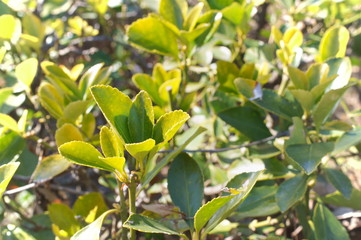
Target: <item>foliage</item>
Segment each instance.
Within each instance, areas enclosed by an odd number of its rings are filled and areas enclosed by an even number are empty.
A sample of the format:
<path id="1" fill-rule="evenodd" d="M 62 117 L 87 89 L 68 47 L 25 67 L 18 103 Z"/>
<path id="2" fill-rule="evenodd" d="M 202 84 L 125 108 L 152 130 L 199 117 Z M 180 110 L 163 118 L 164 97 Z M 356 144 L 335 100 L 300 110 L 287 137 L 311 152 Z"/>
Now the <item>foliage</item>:
<path id="1" fill-rule="evenodd" d="M 262 1 L 214 0 L 200 1 L 172 0 L 112 1 L 21 1 L 0 1 L 0 197 L 1 236 L 5 239 L 140 239 L 223 239 L 229 236 L 244 236 L 250 239 L 348 239 L 355 234 L 351 224 L 342 225 L 337 216 L 338 206 L 359 210 L 360 179 L 349 178 L 351 172 L 360 171 L 359 163 L 361 135 L 359 102 L 350 107 L 348 93 L 358 91 L 360 82 L 360 15 L 358 1 Z"/>

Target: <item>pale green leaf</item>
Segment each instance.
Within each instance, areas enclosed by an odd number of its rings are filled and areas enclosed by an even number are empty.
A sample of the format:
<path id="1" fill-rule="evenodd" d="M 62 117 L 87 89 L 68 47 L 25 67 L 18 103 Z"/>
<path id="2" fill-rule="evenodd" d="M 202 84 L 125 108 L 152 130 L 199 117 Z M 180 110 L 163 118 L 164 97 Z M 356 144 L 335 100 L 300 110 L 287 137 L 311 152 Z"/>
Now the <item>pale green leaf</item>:
<path id="1" fill-rule="evenodd" d="M 308 80 L 306 74 L 302 71 L 297 68 L 290 66 L 288 66 L 288 70 L 289 76 L 292 82 L 298 90 L 299 89 L 308 90 L 309 88 Z"/>
<path id="2" fill-rule="evenodd" d="M 155 141 L 155 140 L 150 138 L 142 142 L 130 144 L 126 144 L 125 147 L 125 148 L 129 153 L 131 155 L 136 159 L 139 161 L 143 161 L 145 158 L 154 147 L 156 142 Z"/>
<path id="3" fill-rule="evenodd" d="M 176 110 L 165 114 L 160 117 L 160 118 L 154 126 L 153 137 L 156 141 L 157 144 L 163 142 L 168 142 L 175 134 L 184 123 L 189 119 L 189 115 L 187 113 L 180 110 Z"/>
<path id="4" fill-rule="evenodd" d="M 40 87 L 39 86 L 38 94 L 41 105 L 55 118 L 58 119 L 62 117 L 63 113 L 64 105 L 64 101 L 63 96 L 59 94 L 56 88 L 52 85 L 48 83 L 42 83 Z"/>
<path id="5" fill-rule="evenodd" d="M 11 116 L 1 113 L 0 114 L 0 126 L 2 126 L 11 130 L 16 131 L 14 132 L 19 132 L 18 124 L 17 123 Z"/>
<path id="6" fill-rule="evenodd" d="M 174 33 L 168 28 L 164 25 L 160 19 L 148 16 L 150 17 L 143 18 L 136 21 L 131 24 L 127 31 L 127 34 L 129 38 L 129 42 L 134 45 L 144 50 L 159 54 L 171 56 L 178 59 L 178 48 L 177 39 Z"/>
<path id="7" fill-rule="evenodd" d="M 56 130 L 55 137 L 56 142 L 57 146 L 61 146 L 63 144 L 67 142 L 73 141 L 75 140 L 82 141 L 83 139 L 82 135 L 78 128 L 71 124 L 67 123 L 66 123 Z"/>
<path id="8" fill-rule="evenodd" d="M 20 164 L 19 162 L 10 162 L 12 163 L 5 164 L 0 166 L 0 198 L 1 198 L 7 187 L 11 179 L 15 173 L 18 168 Z"/>
<path id="9" fill-rule="evenodd" d="M 319 49 L 319 55 L 318 57 L 320 61 L 324 61 L 330 58 L 337 57 L 344 57 L 346 52 L 347 46 L 350 36 L 349 31 L 343 26 L 333 26 L 326 31 L 322 38 Z"/>
<path id="10" fill-rule="evenodd" d="M 311 92 L 301 89 L 297 89 L 293 90 L 289 90 L 292 94 L 300 104 L 305 112 L 310 113 L 315 103 L 314 102 L 314 98 Z"/>
<path id="11" fill-rule="evenodd" d="M 185 30 L 192 31 L 196 25 L 198 19 L 204 6 L 204 3 L 200 2 L 192 8 L 189 12 L 185 20 L 183 25 Z"/>
<path id="12" fill-rule="evenodd" d="M 15 69 L 15 75 L 20 82 L 23 83 L 26 88 L 29 89 L 36 75 L 38 66 L 38 60 L 35 58 L 29 58 L 17 65 Z"/>
<path id="13" fill-rule="evenodd" d="M 12 37 L 15 31 L 16 27 L 16 20 L 14 16 L 7 14 L 5 14 L 0 16 L 0 26 L 2 26 L 0 33 L 0 39 L 10 40 Z"/>
<path id="14" fill-rule="evenodd" d="M 124 153 L 124 148 L 118 136 L 109 128 L 105 126 L 104 125 L 101 129 L 100 134 L 100 143 L 102 151 L 105 157 L 123 157 Z"/>

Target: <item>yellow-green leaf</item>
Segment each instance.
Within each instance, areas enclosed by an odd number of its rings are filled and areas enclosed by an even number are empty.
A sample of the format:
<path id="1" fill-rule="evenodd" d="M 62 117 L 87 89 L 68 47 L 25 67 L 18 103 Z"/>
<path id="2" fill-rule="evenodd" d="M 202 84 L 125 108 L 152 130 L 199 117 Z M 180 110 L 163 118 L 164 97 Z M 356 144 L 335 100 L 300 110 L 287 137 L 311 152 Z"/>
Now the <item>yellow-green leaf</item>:
<path id="1" fill-rule="evenodd" d="M 123 157 L 124 155 L 124 148 L 122 143 L 118 136 L 109 128 L 105 126 L 104 125 L 101 129 L 100 134 L 100 143 L 102 151 L 105 157 Z"/>
<path id="2" fill-rule="evenodd" d="M 10 40 L 12 37 L 16 29 L 16 20 L 14 16 L 7 14 L 3 14 L 5 15 L 0 16 L 0 24 L 1 28 L 0 33 L 0 39 Z"/>
<path id="3" fill-rule="evenodd" d="M 168 21 L 172 23 L 178 27 L 178 29 L 182 29 L 183 22 L 186 17 L 186 16 L 188 9 L 188 5 L 186 0 L 161 0 L 160 3 L 159 11 L 160 15 L 166 19 Z"/>
<path id="4" fill-rule="evenodd" d="M 41 160 L 38 164 L 31 177 L 32 181 L 37 182 L 42 182 L 52 178 L 68 169 L 68 167 L 72 164 L 68 161 L 62 156 L 58 154 L 54 154 L 46 157 Z"/>
<path id="5" fill-rule="evenodd" d="M 339 57 L 344 57 L 346 52 L 347 46 L 350 36 L 349 31 L 343 26 L 333 26 L 326 31 L 322 38 L 319 49 L 319 54 L 318 58 L 321 62 L 326 60 L 330 58 Z"/>
<path id="6" fill-rule="evenodd" d="M 62 144 L 76 140 L 78 141 L 82 141 L 83 139 L 81 132 L 78 129 L 78 128 L 71 124 L 67 123 L 66 123 L 56 130 L 55 137 L 56 142 L 57 146 L 61 146 Z"/>
<path id="7" fill-rule="evenodd" d="M 7 187 L 12 177 L 15 173 L 20 164 L 19 162 L 14 162 L 6 164 L 0 166 L 0 198 L 1 198 Z"/>
<path id="8" fill-rule="evenodd" d="M 64 105 L 64 101 L 63 97 L 59 94 L 56 88 L 52 85 L 48 83 L 42 83 L 40 87 L 39 86 L 38 94 L 41 105 L 55 118 L 58 119 L 62 117 L 63 113 Z"/>
<path id="9" fill-rule="evenodd" d="M 125 148 L 129 153 L 131 155 L 136 159 L 139 161 L 143 161 L 143 160 L 146 156 L 154 147 L 156 142 L 155 141 L 155 140 L 151 138 L 139 143 L 127 144 L 126 143 Z"/>
<path id="10" fill-rule="evenodd" d="M 14 131 L 17 132 L 19 131 L 18 125 L 16 121 L 11 117 L 8 115 L 1 113 L 0 114 L 0 125 L 4 126 L 4 127 Z"/>
<path id="11" fill-rule="evenodd" d="M 35 58 L 30 58 L 26 60 L 17 65 L 15 69 L 15 74 L 18 80 L 25 85 L 27 89 L 29 89 L 36 75 L 38 66 L 38 60 Z"/>

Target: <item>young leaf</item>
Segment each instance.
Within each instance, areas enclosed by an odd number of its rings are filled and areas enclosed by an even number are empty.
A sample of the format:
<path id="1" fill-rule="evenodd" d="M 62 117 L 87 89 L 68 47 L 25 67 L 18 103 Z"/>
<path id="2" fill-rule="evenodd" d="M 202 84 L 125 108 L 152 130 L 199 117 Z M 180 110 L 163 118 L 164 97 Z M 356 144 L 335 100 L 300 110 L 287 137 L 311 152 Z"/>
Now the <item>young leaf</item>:
<path id="1" fill-rule="evenodd" d="M 123 227 L 136 230 L 141 232 L 152 233 L 160 233 L 170 235 L 177 235 L 181 236 L 184 234 L 179 233 L 172 229 L 155 220 L 142 215 L 136 214 L 132 214 L 128 219 L 123 225 Z"/>
<path id="2" fill-rule="evenodd" d="M 0 89 L 0 106 L 3 105 L 3 104 L 13 92 L 13 88 L 9 87 L 4 88 Z"/>
<path id="3" fill-rule="evenodd" d="M 84 113 L 87 109 L 90 103 L 90 101 L 82 101 L 78 100 L 70 103 L 64 108 L 63 115 L 60 119 L 60 121 L 64 122 L 75 123 L 79 116 Z"/>
<path id="4" fill-rule="evenodd" d="M 103 66 L 104 64 L 105 63 L 101 63 L 97 64 L 88 69 L 82 76 L 79 82 L 79 88 L 81 92 L 82 95 L 85 95 L 86 91 L 91 87 L 99 74 L 99 72 Z"/>
<path id="5" fill-rule="evenodd" d="M 16 29 L 16 18 L 13 16 L 9 14 L 5 14 L 0 16 L 0 24 L 2 27 L 1 31 L 0 32 L 0 39 L 10 40 L 12 37 Z"/>
<path id="6" fill-rule="evenodd" d="M 183 25 L 185 30 L 192 31 L 196 25 L 198 19 L 204 6 L 204 3 L 200 2 L 192 8 L 189 12 L 186 19 L 185 20 Z"/>
<path id="7" fill-rule="evenodd" d="M 141 90 L 143 90 L 147 92 L 155 103 L 161 106 L 165 106 L 165 102 L 160 98 L 158 90 L 159 88 L 159 84 L 150 76 L 146 74 L 142 74 L 138 73 L 138 74 L 133 75 L 132 80 L 137 87 Z"/>
<path id="8" fill-rule="evenodd" d="M 100 231 L 104 220 L 109 214 L 117 212 L 117 210 L 116 209 L 112 209 L 105 212 L 100 216 L 93 222 L 85 227 L 76 232 L 71 238 L 71 240 L 85 240 L 83 239 L 92 240 L 99 240 L 100 238 Z"/>
<path id="9" fill-rule="evenodd" d="M 303 168 L 307 175 L 311 174 L 317 167 L 320 163 L 322 158 L 324 156 L 332 151 L 334 147 L 334 143 L 330 142 L 329 142 L 324 143 L 301 144 L 296 144 L 288 146 L 287 146 L 285 152 L 286 150 L 287 155 L 293 160 L 300 166 Z"/>
<path id="10" fill-rule="evenodd" d="M 324 168 L 326 175 L 326 176 L 328 179 L 336 189 L 342 193 L 347 199 L 350 199 L 352 192 L 352 185 L 350 179 L 341 171 L 336 169 L 328 168 Z"/>
<path id="11" fill-rule="evenodd" d="M 139 161 L 143 161 L 148 153 L 154 148 L 155 144 L 155 140 L 150 138 L 142 142 L 130 144 L 126 144 L 125 147 L 125 148 L 129 153 L 131 155 L 136 159 Z"/>
<path id="12" fill-rule="evenodd" d="M 124 148 L 118 136 L 109 128 L 105 126 L 104 125 L 101 129 L 100 134 L 100 143 L 102 151 L 105 157 L 121 157 L 124 155 L 123 150 L 124 152 Z"/>
<path id="13" fill-rule="evenodd" d="M 38 94 L 41 105 L 55 118 L 58 119 L 62 117 L 63 113 L 64 105 L 64 101 L 63 96 L 61 96 L 56 88 L 52 85 L 48 83 L 42 83 L 40 87 L 39 86 Z"/>
<path id="14" fill-rule="evenodd" d="M 0 198 L 1 198 L 7 187 L 11 179 L 15 173 L 20 164 L 19 162 L 10 162 L 12 163 L 5 164 L 0 166 Z"/>
<path id="15" fill-rule="evenodd" d="M 38 66 L 38 60 L 35 58 L 29 58 L 17 65 L 15 69 L 15 74 L 18 80 L 22 83 L 23 83 L 27 90 L 31 88 L 30 87 L 36 75 Z"/>
<path id="16" fill-rule="evenodd" d="M 81 132 L 73 125 L 68 123 L 66 123 L 56 130 L 55 137 L 56 142 L 57 146 L 60 146 L 65 143 L 68 142 L 76 140 L 78 141 L 82 141 L 83 139 Z"/>
<path id="17" fill-rule="evenodd" d="M 202 172 L 197 163 L 192 157 L 185 153 L 180 153 L 174 160 L 171 164 L 170 168 L 168 172 L 168 188 L 170 196 L 174 204 L 179 207 L 189 220 L 187 222 L 192 229 L 193 227 L 193 220 L 191 220 L 194 216 L 194 215 L 200 207 L 202 203 L 204 187 L 203 181 L 203 177 Z"/>
<path id="18" fill-rule="evenodd" d="M 151 100 L 149 96 L 145 91 L 140 91 L 135 98 L 129 112 L 128 123 L 129 131 L 132 142 L 130 143 L 137 143 L 142 142 L 152 137 L 154 121 L 154 114 Z"/>
<path id="19" fill-rule="evenodd" d="M 126 143 L 130 143 L 131 139 L 128 127 L 128 120 L 130 109 L 132 105 L 132 101 L 129 97 L 118 90 L 118 89 L 103 85 L 98 85 L 91 88 L 91 92 L 97 104 L 103 113 L 108 122 L 112 127 L 113 129 L 117 131 L 122 139 Z"/>
<path id="20" fill-rule="evenodd" d="M 324 61 L 330 58 L 337 57 L 344 57 L 346 52 L 347 45 L 350 37 L 349 31 L 343 26 L 333 26 L 326 31 L 322 38 L 319 49 L 319 59 L 320 61 Z"/>
<path id="21" fill-rule="evenodd" d="M 37 182 L 42 182 L 52 178 L 68 169 L 68 167 L 72 164 L 68 161 L 62 156 L 58 154 L 54 154 L 46 157 L 41 160 L 38 164 L 31 177 L 32 181 Z"/>
<path id="22" fill-rule="evenodd" d="M 184 19 L 186 18 L 186 15 L 188 11 L 188 5 L 186 0 L 161 0 L 160 3 L 159 11 L 160 15 L 166 19 L 168 21 L 172 23 L 178 27 L 178 29 L 182 29 Z"/>
<path id="23" fill-rule="evenodd" d="M 204 229 L 202 236 L 205 235 L 213 229 L 223 220 L 233 213 L 243 201 L 247 196 L 255 184 L 258 178 L 262 171 L 254 172 L 243 173 L 236 176 L 227 184 L 227 187 L 240 189 L 234 198 L 233 198 L 222 206 L 209 220 L 207 224 Z"/>
<path id="24" fill-rule="evenodd" d="M 281 211 L 284 212 L 287 210 L 297 202 L 301 200 L 303 198 L 307 188 L 307 184 L 308 176 L 306 175 L 298 175 L 285 181 L 280 185 L 276 194 L 276 201 Z"/>
<path id="25" fill-rule="evenodd" d="M 288 66 L 288 70 L 289 76 L 293 84 L 295 85 L 296 89 L 309 90 L 309 86 L 306 74 L 302 71 L 297 68 L 290 66 Z"/>
<path id="26" fill-rule="evenodd" d="M 337 240 L 341 239 L 346 240 L 350 239 L 348 234 L 346 230 L 339 221 L 333 214 L 329 209 L 322 204 L 318 203 L 315 208 L 314 211 L 312 219 L 314 223 L 315 228 L 316 239 L 319 240 L 327 239 L 328 240 Z"/>
<path id="27" fill-rule="evenodd" d="M 265 124 L 263 118 L 258 111 L 253 108 L 247 106 L 243 107 L 236 107 L 227 109 L 217 114 L 221 119 L 235 128 L 252 141 L 258 140 L 272 136 Z"/>
<path id="28" fill-rule="evenodd" d="M 177 39 L 174 33 L 168 28 L 164 25 L 160 19 L 154 17 L 148 16 L 148 17 L 140 19 L 136 21 L 131 24 L 127 31 L 127 35 L 129 38 L 129 42 L 137 47 L 142 49 L 148 51 L 159 54 L 171 56 L 178 59 L 178 48 Z"/>
<path id="29" fill-rule="evenodd" d="M 183 124 L 189 119 L 189 115 L 186 113 L 180 110 L 175 110 L 177 111 L 170 112 L 165 114 L 161 116 L 157 122 L 154 127 L 153 134 L 153 139 L 155 139 L 157 144 L 163 142 L 168 142 L 176 133 Z"/>
<path id="30" fill-rule="evenodd" d="M 108 209 L 101 193 L 96 192 L 92 192 L 85 195 L 80 196 L 75 202 L 73 208 L 74 213 L 83 217 L 86 223 L 91 223 L 98 218 L 102 214 L 108 210 Z"/>
<path id="31" fill-rule="evenodd" d="M 59 150 L 60 154 L 70 161 L 80 165 L 97 168 L 108 171 L 113 171 L 114 168 L 103 162 L 100 158 L 103 157 L 99 151 L 94 147 L 90 144 L 85 142 L 79 141 L 74 141 L 63 144 L 59 148 Z"/>
<path id="32" fill-rule="evenodd" d="M 349 85 L 342 88 L 334 90 L 332 90 L 324 94 L 316 107 L 313 112 L 313 117 L 316 127 L 319 129 L 322 125 L 334 111 L 341 98 L 344 93 L 350 86 L 351 85 Z"/>
<path id="33" fill-rule="evenodd" d="M 0 113 L 0 125 L 4 126 L 4 127 L 16 132 L 19 132 L 18 125 L 16 121 L 10 116 L 2 113 Z"/>

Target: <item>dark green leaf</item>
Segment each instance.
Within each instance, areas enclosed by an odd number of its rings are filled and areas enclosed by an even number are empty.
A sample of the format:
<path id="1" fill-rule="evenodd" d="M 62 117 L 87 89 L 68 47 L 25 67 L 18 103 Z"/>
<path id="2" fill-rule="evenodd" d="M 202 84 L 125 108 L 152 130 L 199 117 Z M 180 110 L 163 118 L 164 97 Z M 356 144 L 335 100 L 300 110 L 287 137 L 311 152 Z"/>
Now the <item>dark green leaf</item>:
<path id="1" fill-rule="evenodd" d="M 349 149 L 349 148 L 358 144 L 361 142 L 361 129 L 359 128 L 357 128 L 343 134 L 335 143 L 335 147 L 333 151 L 333 153 L 338 153 L 345 150 Z"/>
<path id="2" fill-rule="evenodd" d="M 264 122 L 263 118 L 258 111 L 253 108 L 249 107 L 237 107 L 228 109 L 217 114 L 221 119 L 235 128 L 252 141 L 262 139 L 271 136 L 269 131 Z"/>
<path id="3" fill-rule="evenodd" d="M 184 18 L 185 20 L 188 9 L 188 5 L 186 0 L 161 0 L 160 3 L 159 11 L 160 15 L 166 19 L 168 21 L 172 23 L 178 27 L 178 29 L 182 29 Z"/>
<path id="4" fill-rule="evenodd" d="M 308 176 L 306 175 L 298 175 L 285 181 L 280 185 L 276 194 L 276 201 L 281 211 L 284 212 L 294 205 L 295 203 L 299 201 L 303 198 L 307 188 L 307 184 Z"/>
<path id="5" fill-rule="evenodd" d="M 308 175 L 312 173 L 317 167 L 320 163 L 322 159 L 324 156 L 332 151 L 334 147 L 334 143 L 328 142 L 324 143 L 302 144 L 298 144 L 287 146 L 285 150 L 288 156 L 293 160 L 300 166 L 301 166 Z"/>
<path id="6" fill-rule="evenodd" d="M 326 176 L 328 179 L 336 189 L 342 193 L 347 199 L 350 199 L 352 192 L 352 185 L 350 179 L 341 171 L 336 169 L 328 168 L 323 169 L 325 170 Z"/>
<path id="7" fill-rule="evenodd" d="M 340 192 L 337 192 L 329 194 L 324 197 L 322 197 L 322 201 L 323 201 L 328 204 L 331 204 L 336 206 L 352 208 L 356 210 L 361 210 L 361 200 L 360 202 L 361 196 L 361 191 L 357 190 L 358 189 L 353 189 L 350 199 L 346 199 Z"/>
<path id="8" fill-rule="evenodd" d="M 174 204 L 179 207 L 182 212 L 190 219 L 194 217 L 194 215 L 200 207 L 202 203 L 204 186 L 202 173 L 196 161 L 187 154 L 185 153 L 181 153 L 175 158 L 170 167 L 168 174 L 168 187 L 169 193 Z M 193 228 L 193 220 L 189 220 L 191 221 L 187 221 L 191 228 Z"/>
<path id="9" fill-rule="evenodd" d="M 6 133 L 4 133 L 0 135 L 0 164 L 7 163 L 11 160 L 18 154 L 20 154 L 23 150 L 25 146 L 25 141 L 21 136 L 16 133 L 12 131 Z"/>
<path id="10" fill-rule="evenodd" d="M 315 230 L 316 236 L 316 240 L 338 240 L 343 239 L 341 240 L 346 240 L 350 239 L 348 234 L 346 230 L 338 220 L 328 208 L 321 204 L 317 204 L 314 210 L 313 218 L 312 219 L 314 223 Z"/>

